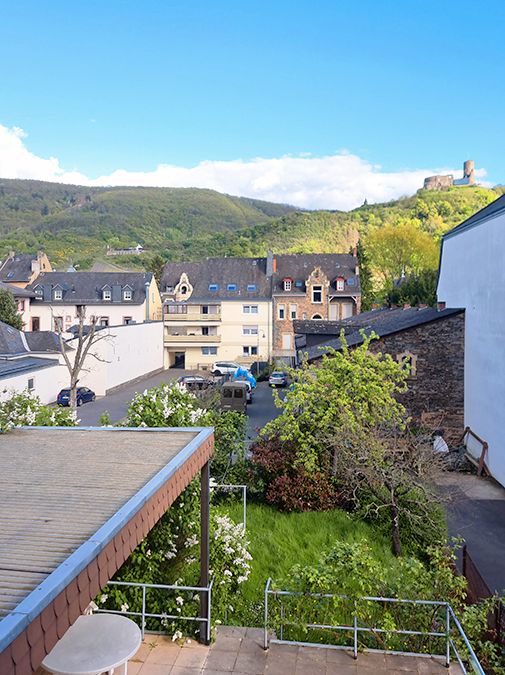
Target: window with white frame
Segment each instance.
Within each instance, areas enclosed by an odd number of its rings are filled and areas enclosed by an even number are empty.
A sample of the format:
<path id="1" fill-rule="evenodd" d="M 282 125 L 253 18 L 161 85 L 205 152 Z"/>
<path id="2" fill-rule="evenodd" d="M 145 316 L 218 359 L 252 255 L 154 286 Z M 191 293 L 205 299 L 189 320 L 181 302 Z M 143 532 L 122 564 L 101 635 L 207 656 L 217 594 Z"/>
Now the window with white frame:
<path id="1" fill-rule="evenodd" d="M 54 289 L 53 292 L 53 299 L 56 300 L 62 300 L 63 296 L 63 292 L 62 289 Z"/>
<path id="2" fill-rule="evenodd" d="M 344 279 L 340 278 L 338 278 L 336 282 L 336 290 L 339 291 L 344 291 L 345 284 Z"/>
<path id="3" fill-rule="evenodd" d="M 105 301 L 111 301 L 112 297 L 112 294 L 110 289 L 103 289 L 102 294 L 102 299 Z"/>
<path id="4" fill-rule="evenodd" d="M 284 285 L 284 291 L 291 291 L 292 287 L 292 280 L 290 279 L 284 279 L 283 283 Z"/>
<path id="5" fill-rule="evenodd" d="M 217 347 L 215 346 L 204 346 L 206 347 L 201 347 L 201 351 L 202 355 L 217 355 Z"/>
<path id="6" fill-rule="evenodd" d="M 249 346 L 243 346 L 243 356 L 253 356 L 258 354 L 258 347 L 256 346 L 251 346 L 247 345 Z"/>
<path id="7" fill-rule="evenodd" d="M 290 304 L 290 319 L 292 320 L 296 320 L 297 318 L 297 305 L 295 304 Z"/>
<path id="8" fill-rule="evenodd" d="M 247 325 L 249 326 L 244 325 L 243 328 L 243 335 L 258 335 L 258 326 L 256 325 Z"/>
<path id="9" fill-rule="evenodd" d="M 286 318 L 285 315 L 285 305 L 283 304 L 279 304 L 277 308 L 277 312 L 278 318 L 279 320 L 283 320 Z"/>
<path id="10" fill-rule="evenodd" d="M 258 314 L 258 305 L 243 305 L 243 313 L 246 314 Z"/>
<path id="11" fill-rule="evenodd" d="M 102 316 L 99 320 L 99 325 L 103 327 L 105 327 L 109 326 L 109 317 Z"/>
<path id="12" fill-rule="evenodd" d="M 313 286 L 312 289 L 312 303 L 317 304 L 321 304 L 322 302 L 322 286 L 318 285 L 320 286 Z"/>
<path id="13" fill-rule="evenodd" d="M 132 299 L 132 290 L 130 289 L 124 289 L 123 292 L 123 300 L 126 301 L 131 301 Z"/>

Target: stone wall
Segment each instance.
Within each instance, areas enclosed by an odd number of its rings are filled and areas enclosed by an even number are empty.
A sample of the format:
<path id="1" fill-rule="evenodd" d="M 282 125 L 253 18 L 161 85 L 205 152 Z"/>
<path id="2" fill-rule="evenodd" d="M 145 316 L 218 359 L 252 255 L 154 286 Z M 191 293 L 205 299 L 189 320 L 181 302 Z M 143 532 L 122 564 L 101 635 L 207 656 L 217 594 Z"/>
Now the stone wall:
<path id="1" fill-rule="evenodd" d="M 403 354 L 411 354 L 415 371 L 408 381 L 409 390 L 400 398 L 416 422 L 423 422 L 429 426 L 444 429 L 444 437 L 449 443 L 457 441 L 464 429 L 464 313 L 445 319 L 441 319 L 381 338 L 371 344 L 371 351 L 387 353 L 396 359 Z"/>

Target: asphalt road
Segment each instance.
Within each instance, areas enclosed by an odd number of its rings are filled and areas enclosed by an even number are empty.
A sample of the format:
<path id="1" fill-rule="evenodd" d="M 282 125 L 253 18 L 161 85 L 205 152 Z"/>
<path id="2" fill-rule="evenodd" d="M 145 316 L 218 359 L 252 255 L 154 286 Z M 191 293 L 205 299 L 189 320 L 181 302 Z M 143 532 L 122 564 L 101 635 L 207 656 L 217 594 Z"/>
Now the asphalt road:
<path id="1" fill-rule="evenodd" d="M 100 425 L 100 417 L 104 412 L 108 412 L 112 423 L 116 423 L 126 416 L 128 405 L 136 393 L 168 381 L 176 379 L 180 376 L 189 372 L 175 369 L 170 369 L 131 385 L 129 385 L 114 393 L 98 398 L 93 402 L 85 404 L 78 409 L 78 417 L 80 426 L 95 426 Z M 249 440 L 253 439 L 269 420 L 277 416 L 281 411 L 275 407 L 271 390 L 267 383 L 261 381 L 254 392 L 254 399 L 252 404 L 248 405 L 248 427 L 247 436 Z"/>

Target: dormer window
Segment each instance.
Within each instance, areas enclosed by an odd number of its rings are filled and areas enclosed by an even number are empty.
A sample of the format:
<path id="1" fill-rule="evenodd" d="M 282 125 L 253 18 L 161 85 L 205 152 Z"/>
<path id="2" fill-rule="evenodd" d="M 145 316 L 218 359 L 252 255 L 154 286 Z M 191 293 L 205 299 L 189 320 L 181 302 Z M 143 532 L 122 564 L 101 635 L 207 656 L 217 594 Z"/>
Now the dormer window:
<path id="1" fill-rule="evenodd" d="M 112 294 L 110 289 L 104 289 L 102 292 L 102 299 L 105 301 L 111 301 L 112 297 Z"/>
<path id="2" fill-rule="evenodd" d="M 62 300 L 63 296 L 63 291 L 60 289 L 54 289 L 53 292 L 53 299 L 56 300 Z"/>
<path id="3" fill-rule="evenodd" d="M 43 289 L 40 287 L 38 287 L 34 289 L 35 294 L 37 298 L 42 298 L 43 296 Z"/>
<path id="4" fill-rule="evenodd" d="M 180 293 L 183 295 L 186 295 L 188 292 L 188 287 L 186 285 L 182 285 L 180 289 Z"/>
<path id="5" fill-rule="evenodd" d="M 235 284 L 227 284 L 227 291 L 230 292 L 236 292 L 237 288 L 237 285 Z"/>
<path id="6" fill-rule="evenodd" d="M 212 284 L 209 284 L 208 289 L 210 292 L 217 292 L 219 289 L 219 285 L 214 283 L 210 283 Z"/>
<path id="7" fill-rule="evenodd" d="M 256 284 L 248 284 L 247 287 L 247 292 L 256 292 Z"/>
<path id="8" fill-rule="evenodd" d="M 336 290 L 339 291 L 344 291 L 345 285 L 345 281 L 342 277 L 338 277 L 336 280 Z"/>
<path id="9" fill-rule="evenodd" d="M 283 281 L 284 292 L 285 291 L 291 291 L 292 287 L 293 280 L 289 278 L 285 278 Z"/>
<path id="10" fill-rule="evenodd" d="M 123 292 L 123 300 L 126 301 L 131 301 L 132 299 L 132 290 L 130 289 L 124 289 Z"/>

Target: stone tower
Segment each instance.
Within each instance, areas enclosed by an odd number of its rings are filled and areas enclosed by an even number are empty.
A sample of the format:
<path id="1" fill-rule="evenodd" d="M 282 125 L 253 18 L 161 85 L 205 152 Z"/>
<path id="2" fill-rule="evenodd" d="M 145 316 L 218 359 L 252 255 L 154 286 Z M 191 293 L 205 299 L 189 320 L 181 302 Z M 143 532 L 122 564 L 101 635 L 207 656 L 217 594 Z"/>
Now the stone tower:
<path id="1" fill-rule="evenodd" d="M 464 163 L 463 174 L 463 178 L 468 180 L 467 184 L 471 185 L 475 184 L 474 167 L 474 160 L 466 160 Z"/>

